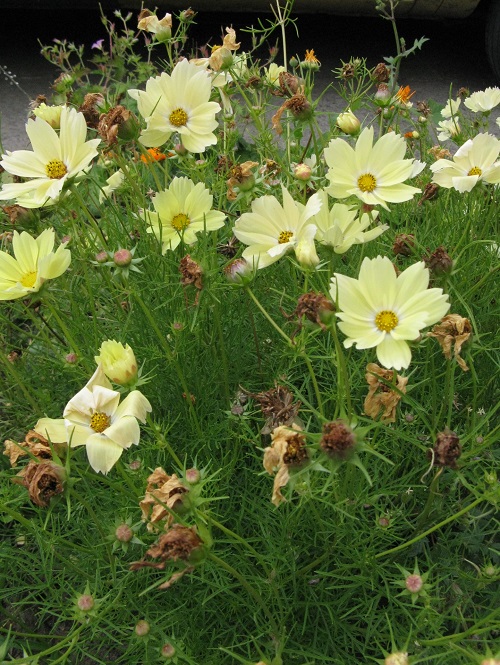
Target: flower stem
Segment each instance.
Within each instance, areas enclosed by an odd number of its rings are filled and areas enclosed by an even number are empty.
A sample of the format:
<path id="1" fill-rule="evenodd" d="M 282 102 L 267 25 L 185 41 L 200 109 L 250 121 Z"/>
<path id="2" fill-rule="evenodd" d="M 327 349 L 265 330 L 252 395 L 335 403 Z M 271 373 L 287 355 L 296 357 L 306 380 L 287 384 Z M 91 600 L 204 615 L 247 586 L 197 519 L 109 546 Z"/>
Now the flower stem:
<path id="1" fill-rule="evenodd" d="M 458 512 L 410 540 L 396 547 L 374 555 L 376 559 L 381 558 L 387 555 L 403 550 L 410 546 L 451 522 L 457 519 L 471 510 L 485 500 L 484 497 L 480 497 Z"/>

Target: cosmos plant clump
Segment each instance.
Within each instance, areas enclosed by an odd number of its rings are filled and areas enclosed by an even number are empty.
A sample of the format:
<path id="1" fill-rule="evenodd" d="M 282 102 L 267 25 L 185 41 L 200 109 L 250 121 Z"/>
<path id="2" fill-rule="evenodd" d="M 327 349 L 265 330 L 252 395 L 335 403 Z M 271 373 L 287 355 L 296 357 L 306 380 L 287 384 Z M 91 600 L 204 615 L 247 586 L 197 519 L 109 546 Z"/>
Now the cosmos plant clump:
<path id="1" fill-rule="evenodd" d="M 316 75 L 322 65 L 311 43 L 295 55 L 287 50 L 287 34 L 297 28 L 292 2 L 273 3 L 271 13 L 244 32 L 229 23 L 203 48 L 192 43 L 189 30 L 204 17 L 189 9 L 164 16 L 151 10 L 103 18 L 103 35 L 90 50 L 57 39 L 41 53 L 59 69 L 51 98 L 40 96 L 31 104 L 26 129 L 31 148 L 2 154 L 0 288 L 3 451 L 0 470 L 1 554 L 1 663 L 256 665 L 382 664 L 498 665 L 498 500 L 498 348 L 498 207 L 500 196 L 499 88 L 454 91 L 445 106 L 419 98 L 401 78 L 401 61 L 424 46 L 425 38 L 407 48 L 397 35 L 394 0 L 377 3 L 380 14 L 394 26 L 399 53 L 372 66 L 360 56 L 338 64 L 329 82 L 344 103 L 343 112 L 320 111 Z M 272 35 L 278 46 L 265 49 Z"/>

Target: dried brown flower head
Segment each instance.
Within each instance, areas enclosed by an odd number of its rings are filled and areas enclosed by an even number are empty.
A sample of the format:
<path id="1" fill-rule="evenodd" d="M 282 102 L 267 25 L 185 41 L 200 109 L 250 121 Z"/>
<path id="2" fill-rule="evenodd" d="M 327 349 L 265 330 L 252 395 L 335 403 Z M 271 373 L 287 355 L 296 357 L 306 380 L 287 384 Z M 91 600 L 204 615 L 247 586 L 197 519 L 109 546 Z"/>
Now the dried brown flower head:
<path id="1" fill-rule="evenodd" d="M 380 416 L 381 422 L 395 422 L 396 418 L 396 409 L 401 397 L 401 393 L 406 393 L 407 377 L 403 377 L 397 374 L 395 370 L 384 369 L 373 363 L 369 363 L 366 368 L 366 372 L 365 377 L 369 387 L 369 391 L 365 399 L 364 406 L 364 413 L 375 420 Z M 395 386 L 396 390 L 392 388 L 379 379 L 383 379 Z"/>
<path id="2" fill-rule="evenodd" d="M 101 114 L 97 128 L 99 133 L 104 141 L 110 146 L 116 143 L 122 125 L 129 124 L 133 121 L 134 117 L 132 113 L 124 107 L 119 105 L 109 110 L 106 114 Z"/>
<path id="3" fill-rule="evenodd" d="M 423 195 L 418 202 L 418 205 L 421 206 L 425 200 L 432 200 L 436 198 L 438 194 L 439 190 L 439 186 L 435 183 L 427 183 L 424 188 Z"/>
<path id="4" fill-rule="evenodd" d="M 252 189 L 255 184 L 255 177 L 252 170 L 259 165 L 258 162 L 248 161 L 235 165 L 230 169 L 230 177 L 226 182 L 228 187 L 227 198 L 230 202 L 237 198 L 237 192 L 233 189 L 237 186 L 240 191 L 248 191 Z"/>
<path id="5" fill-rule="evenodd" d="M 289 318 L 297 317 L 298 321 L 298 326 L 290 338 L 293 338 L 302 329 L 302 320 L 304 317 L 311 322 L 317 324 L 323 330 L 327 329 L 324 322 L 325 316 L 334 311 L 334 303 L 326 297 L 323 293 L 311 291 L 300 296 L 297 303 L 297 306 L 291 315 L 285 315 Z"/>
<path id="6" fill-rule="evenodd" d="M 2 207 L 3 212 L 7 215 L 11 224 L 14 225 L 20 222 L 26 221 L 32 214 L 30 210 L 19 205 L 15 204 L 16 205 L 7 205 Z"/>
<path id="7" fill-rule="evenodd" d="M 431 112 L 430 106 L 424 101 L 418 101 L 416 104 L 416 110 L 425 117 L 429 116 Z"/>
<path id="8" fill-rule="evenodd" d="M 131 565 L 131 570 L 136 570 L 144 567 L 148 567 L 163 570 L 168 561 L 182 561 L 189 562 L 197 550 L 203 545 L 203 541 L 198 535 L 195 527 L 186 527 L 178 524 L 174 524 L 164 533 L 157 540 L 147 551 L 145 556 L 154 559 L 159 559 L 159 562 L 145 561 L 144 559 Z"/>
<path id="9" fill-rule="evenodd" d="M 271 434 L 272 441 L 271 446 L 265 448 L 264 455 L 263 465 L 266 471 L 271 475 L 275 474 L 273 488 L 272 499 L 272 503 L 277 506 L 286 501 L 281 492 L 281 488 L 287 485 L 290 478 L 290 468 L 299 468 L 308 461 L 308 452 L 306 446 L 306 441 L 304 435 L 300 433 L 302 429 L 297 425 L 292 423 L 292 427 L 282 426 L 277 427 Z"/>
<path id="10" fill-rule="evenodd" d="M 12 468 L 15 466 L 19 457 L 31 455 L 41 459 L 52 459 L 52 450 L 45 438 L 33 430 L 30 430 L 26 435 L 24 441 L 17 443 L 7 439 L 4 443 L 4 455 L 8 456 Z M 66 448 L 66 444 L 52 444 L 54 449 L 60 454 Z"/>
<path id="11" fill-rule="evenodd" d="M 302 92 L 298 92 L 284 102 L 272 118 L 273 129 L 280 135 L 282 134 L 283 130 L 281 123 L 281 117 L 285 110 L 289 110 L 292 115 L 297 119 L 302 120 L 306 120 L 311 116 L 312 108 L 310 103 Z"/>
<path id="12" fill-rule="evenodd" d="M 191 258 L 189 254 L 188 254 L 182 258 L 179 265 L 179 271 L 181 274 L 181 284 L 185 287 L 192 285 L 198 290 L 193 304 L 197 305 L 199 297 L 199 292 L 203 287 L 202 279 L 203 271 L 200 265 Z"/>
<path id="13" fill-rule="evenodd" d="M 394 241 L 393 248 L 394 255 L 411 256 L 415 246 L 415 236 L 412 234 L 399 233 L 396 237 Z"/>
<path id="14" fill-rule="evenodd" d="M 31 501 L 36 505 L 42 507 L 47 507 L 51 498 L 56 495 L 61 494 L 64 490 L 63 485 L 66 475 L 63 467 L 51 461 L 42 461 L 38 462 L 31 460 L 25 468 L 14 478 L 14 482 L 23 485 L 28 491 Z"/>
<path id="15" fill-rule="evenodd" d="M 149 531 L 153 530 L 155 525 L 165 520 L 165 524 L 170 525 L 174 519 L 172 513 L 182 508 L 183 502 L 183 495 L 189 491 L 180 481 L 176 474 L 170 476 L 159 466 L 148 478 L 145 496 L 140 505 L 143 520 L 147 522 L 147 527 Z"/>
<path id="16" fill-rule="evenodd" d="M 447 314 L 441 321 L 432 328 L 432 331 L 427 333 L 427 336 L 436 338 L 441 346 L 446 359 L 451 360 L 452 356 L 452 346 L 453 348 L 453 355 L 463 371 L 468 371 L 468 367 L 460 354 L 462 347 L 469 339 L 472 333 L 472 326 L 468 319 L 456 314 Z"/>
<path id="17" fill-rule="evenodd" d="M 446 149 L 441 147 L 440 145 L 436 145 L 429 149 L 428 152 L 430 154 L 437 160 L 440 159 L 451 158 L 451 154 L 449 150 Z"/>
<path id="18" fill-rule="evenodd" d="M 345 63 L 342 68 L 341 70 L 340 77 L 345 80 L 348 80 L 354 78 L 356 71 L 355 65 L 352 63 Z"/>
<path id="19" fill-rule="evenodd" d="M 290 97 L 294 95 L 300 91 L 300 79 L 296 76 L 290 73 L 285 71 L 286 72 L 280 72 L 278 79 L 278 86 L 272 88 L 271 93 L 275 96 L 286 97 Z"/>
<path id="20" fill-rule="evenodd" d="M 102 94 L 98 93 L 89 93 L 85 95 L 84 100 L 78 111 L 84 115 L 88 128 L 97 129 L 100 120 L 101 114 L 99 107 L 102 107 L 105 100 Z"/>
<path id="21" fill-rule="evenodd" d="M 446 251 L 445 246 L 440 246 L 433 252 L 428 254 L 423 257 L 423 260 L 428 268 L 434 276 L 450 273 L 453 266 L 453 261 Z"/>
<path id="22" fill-rule="evenodd" d="M 351 428 L 341 419 L 336 420 L 324 424 L 322 436 L 319 444 L 322 450 L 329 456 L 337 459 L 344 460 L 349 458 L 355 450 L 356 442 L 355 436 Z"/>
<path id="23" fill-rule="evenodd" d="M 381 62 L 376 65 L 372 72 L 372 76 L 374 80 L 378 83 L 388 83 L 390 76 L 390 71 L 386 64 Z"/>
<path id="24" fill-rule="evenodd" d="M 433 454 L 428 454 L 433 460 L 433 466 L 446 466 L 453 469 L 457 469 L 457 460 L 460 456 L 461 452 L 461 447 L 459 438 L 456 433 L 447 428 L 442 432 L 438 433 L 436 441 L 433 450 Z"/>
<path id="25" fill-rule="evenodd" d="M 280 426 L 284 425 L 288 426 L 292 424 L 296 418 L 302 402 L 294 402 L 294 397 L 289 389 L 276 383 L 274 388 L 260 393 L 255 394 L 242 390 L 250 397 L 259 402 L 263 415 L 266 419 L 265 427 L 260 431 L 264 434 L 268 434 Z"/>

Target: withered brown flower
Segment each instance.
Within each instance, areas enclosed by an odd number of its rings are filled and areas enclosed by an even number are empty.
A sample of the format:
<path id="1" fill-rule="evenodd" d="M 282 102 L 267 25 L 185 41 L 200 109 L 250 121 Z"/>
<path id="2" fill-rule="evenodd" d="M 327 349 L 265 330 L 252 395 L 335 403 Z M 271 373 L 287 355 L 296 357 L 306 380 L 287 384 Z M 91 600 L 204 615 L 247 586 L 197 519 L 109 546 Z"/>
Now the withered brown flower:
<path id="1" fill-rule="evenodd" d="M 13 480 L 17 483 L 23 485 L 28 491 L 31 501 L 36 505 L 42 507 L 47 507 L 51 498 L 56 495 L 60 494 L 64 491 L 63 484 L 66 476 L 65 469 L 61 466 L 51 461 L 42 461 L 38 462 L 31 460 L 28 464 Z"/>
<path id="2" fill-rule="evenodd" d="M 274 388 L 260 393 L 255 394 L 242 389 L 245 394 L 259 402 L 263 415 L 266 419 L 265 427 L 261 430 L 261 434 L 269 434 L 278 427 L 282 425 L 291 425 L 296 418 L 302 402 L 294 402 L 294 397 L 290 390 L 284 386 L 276 383 Z"/>
<path id="3" fill-rule="evenodd" d="M 393 251 L 395 255 L 411 256 L 415 247 L 415 236 L 412 234 L 399 233 L 395 238 L 393 245 Z"/>
<path id="4" fill-rule="evenodd" d="M 437 197 L 439 190 L 439 186 L 435 183 L 427 183 L 424 188 L 424 192 L 417 205 L 421 206 L 425 200 L 432 200 Z"/>
<path id="5" fill-rule="evenodd" d="M 378 83 L 388 83 L 390 76 L 390 71 L 385 63 L 381 62 L 376 65 L 372 72 L 372 76 L 374 80 Z"/>
<path id="6" fill-rule="evenodd" d="M 193 284 L 196 288 L 201 290 L 203 286 L 202 283 L 202 276 L 203 272 L 201 266 L 193 260 L 191 258 L 189 254 L 186 254 L 181 260 L 179 266 L 179 270 L 181 274 L 181 285 L 186 286 Z"/>
<path id="7" fill-rule="evenodd" d="M 398 404 L 402 397 L 401 393 L 405 394 L 408 378 L 398 375 L 395 370 L 381 368 L 376 363 L 369 363 L 366 368 L 366 372 L 365 377 L 369 387 L 369 390 L 364 403 L 364 413 L 375 420 L 380 416 L 381 422 L 395 422 L 396 418 L 396 409 Z M 395 386 L 396 390 L 387 385 L 380 378 Z"/>
<path id="8" fill-rule="evenodd" d="M 453 265 L 453 261 L 443 246 L 439 246 L 431 254 L 430 249 L 428 254 L 422 257 L 426 265 L 426 266 L 434 276 L 445 274 L 451 272 Z"/>
<path id="9" fill-rule="evenodd" d="M 283 426 L 277 427 L 271 434 L 272 441 L 271 446 L 265 448 L 263 464 L 266 471 L 271 475 L 275 474 L 273 487 L 272 502 L 276 507 L 286 500 L 281 492 L 281 488 L 287 485 L 290 478 L 290 468 L 297 468 L 307 463 L 308 457 L 305 438 L 300 427 L 294 423 L 291 427 Z"/>
<path id="10" fill-rule="evenodd" d="M 300 91 L 300 81 L 298 77 L 290 73 L 285 71 L 286 72 L 280 72 L 278 79 L 278 86 L 273 88 L 270 93 L 275 96 L 286 97 L 290 97 Z"/>
<path id="11" fill-rule="evenodd" d="M 459 438 L 456 433 L 450 430 L 446 427 L 444 431 L 437 434 L 436 442 L 433 449 L 433 455 L 429 453 L 429 457 L 433 457 L 433 466 L 446 466 L 453 469 L 457 469 L 457 461 L 461 454 L 461 447 Z"/>
<path id="12" fill-rule="evenodd" d="M 453 348 L 453 354 L 458 364 L 463 371 L 468 371 L 468 367 L 460 354 L 462 347 L 469 339 L 472 333 L 472 326 L 468 319 L 456 314 L 447 314 L 441 321 L 432 328 L 432 331 L 427 333 L 427 336 L 436 338 L 441 346 L 446 359 L 451 360 L 452 356 L 452 346 Z"/>
<path id="13" fill-rule="evenodd" d="M 323 424 L 322 436 L 319 443 L 321 449 L 329 456 L 341 460 L 346 460 L 354 453 L 357 441 L 352 429 L 341 419 L 340 419 Z"/>
<path id="14" fill-rule="evenodd" d="M 156 525 L 164 520 L 166 525 L 170 525 L 174 519 L 172 513 L 179 509 L 182 505 L 183 495 L 189 491 L 180 481 L 176 474 L 169 475 L 160 466 L 148 477 L 145 498 L 139 503 L 142 513 L 143 520 L 147 522 L 147 530 L 152 531 Z"/>
<path id="15" fill-rule="evenodd" d="M 164 533 L 159 538 L 147 551 L 144 558 L 140 561 L 132 563 L 130 567 L 131 570 L 137 570 L 147 567 L 159 570 L 163 570 L 169 561 L 175 562 L 180 561 L 190 564 L 196 563 L 202 554 L 202 548 L 204 543 L 198 534 L 195 527 L 190 527 L 174 524 Z M 167 583 L 162 584 L 159 588 L 167 588 L 184 574 L 193 570 L 193 566 L 188 566 L 171 577 Z M 146 558 L 157 559 L 157 562 L 145 560 Z"/>
<path id="16" fill-rule="evenodd" d="M 227 198 L 230 202 L 237 198 L 237 193 L 234 189 L 235 186 L 242 191 L 248 191 L 255 185 L 255 176 L 251 170 L 258 166 L 258 162 L 247 161 L 243 163 L 234 165 L 230 170 L 230 177 L 226 182 L 228 187 Z"/>
<path id="17" fill-rule="evenodd" d="M 110 146 L 116 143 L 121 126 L 133 122 L 134 117 L 132 113 L 124 107 L 119 105 L 109 110 L 106 114 L 101 114 L 97 128 L 99 133 L 103 139 Z"/>
<path id="18" fill-rule="evenodd" d="M 42 436 L 33 430 L 30 430 L 26 435 L 24 441 L 17 443 L 8 439 L 4 443 L 5 450 L 3 454 L 9 457 L 11 467 L 16 466 L 19 457 L 30 455 L 44 459 L 52 459 L 52 451 L 47 440 Z M 66 444 L 56 444 L 61 452 L 61 446 Z"/>
<path id="19" fill-rule="evenodd" d="M 280 135 L 282 134 L 283 130 L 281 123 L 281 118 L 285 110 L 289 110 L 296 119 L 303 120 L 307 119 L 311 115 L 312 108 L 310 103 L 302 92 L 298 92 L 284 102 L 272 118 L 272 125 L 274 130 Z"/>
<path id="20" fill-rule="evenodd" d="M 99 107 L 102 107 L 105 100 L 101 93 L 89 93 L 85 95 L 84 100 L 78 111 L 84 115 L 88 128 L 97 129 L 100 120 L 101 114 Z"/>
<path id="21" fill-rule="evenodd" d="M 298 326 L 292 335 L 292 339 L 302 329 L 302 318 L 305 317 L 311 322 L 317 324 L 322 330 L 326 330 L 324 319 L 327 314 L 334 311 L 334 303 L 326 297 L 323 293 L 311 291 L 300 296 L 297 303 L 297 306 L 292 314 L 286 318 L 298 317 Z"/>

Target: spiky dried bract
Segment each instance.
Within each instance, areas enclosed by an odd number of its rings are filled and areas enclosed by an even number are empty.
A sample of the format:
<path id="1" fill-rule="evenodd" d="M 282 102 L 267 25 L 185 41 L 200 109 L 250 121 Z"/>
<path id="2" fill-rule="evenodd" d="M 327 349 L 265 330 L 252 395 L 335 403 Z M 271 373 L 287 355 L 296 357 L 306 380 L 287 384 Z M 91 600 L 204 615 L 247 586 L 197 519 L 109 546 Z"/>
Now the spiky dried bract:
<path id="1" fill-rule="evenodd" d="M 341 460 L 348 460 L 354 452 L 357 442 L 353 431 L 341 418 L 334 421 L 323 424 L 322 436 L 320 440 L 320 448 L 329 456 Z"/>
<path id="2" fill-rule="evenodd" d="M 301 406 L 301 401 L 294 402 L 294 396 L 288 388 L 276 383 L 275 388 L 256 394 L 247 391 L 243 391 L 252 398 L 259 402 L 263 415 L 266 419 L 265 428 L 263 428 L 262 433 L 269 433 L 273 430 L 282 425 L 290 426 L 296 418 Z"/>
<path id="3" fill-rule="evenodd" d="M 163 570 L 169 561 L 178 561 L 189 562 L 197 554 L 204 544 L 202 540 L 199 536 L 195 527 L 190 527 L 174 524 L 164 533 L 157 540 L 147 551 L 145 557 L 160 560 L 156 562 L 144 560 L 132 563 L 129 569 L 136 570 L 146 567 Z"/>
<path id="4" fill-rule="evenodd" d="M 366 372 L 365 377 L 369 387 L 369 390 L 364 403 L 364 413 L 374 419 L 380 418 L 381 422 L 395 422 L 396 418 L 396 409 L 402 395 L 406 393 L 406 386 L 409 378 L 398 375 L 395 370 L 384 369 L 373 363 L 369 363 L 366 368 Z M 379 379 L 382 379 L 395 386 L 392 388 Z"/>
<path id="5" fill-rule="evenodd" d="M 427 336 L 436 338 L 442 349 L 446 359 L 451 360 L 453 356 L 463 371 L 468 371 L 468 366 L 460 355 L 462 347 L 470 338 L 472 334 L 472 327 L 469 320 L 457 314 L 448 314 L 437 324 L 427 334 Z"/>

